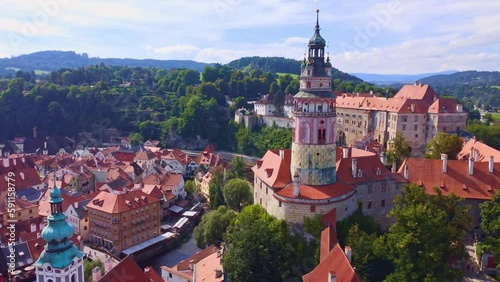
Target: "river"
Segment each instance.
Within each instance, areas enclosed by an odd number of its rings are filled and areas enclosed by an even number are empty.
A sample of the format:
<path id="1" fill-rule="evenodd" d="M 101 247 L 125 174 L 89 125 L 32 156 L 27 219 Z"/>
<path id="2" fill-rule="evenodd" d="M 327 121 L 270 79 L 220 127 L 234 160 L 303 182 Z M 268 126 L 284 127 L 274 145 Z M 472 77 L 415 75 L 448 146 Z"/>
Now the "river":
<path id="1" fill-rule="evenodd" d="M 192 236 L 191 235 L 189 241 L 178 247 L 163 254 L 159 255 L 147 260 L 146 262 L 141 262 L 140 266 L 143 268 L 146 266 L 152 266 L 157 272 L 161 277 L 161 266 L 171 267 L 177 264 L 181 261 L 186 259 L 194 254 L 200 250 L 196 245 Z"/>

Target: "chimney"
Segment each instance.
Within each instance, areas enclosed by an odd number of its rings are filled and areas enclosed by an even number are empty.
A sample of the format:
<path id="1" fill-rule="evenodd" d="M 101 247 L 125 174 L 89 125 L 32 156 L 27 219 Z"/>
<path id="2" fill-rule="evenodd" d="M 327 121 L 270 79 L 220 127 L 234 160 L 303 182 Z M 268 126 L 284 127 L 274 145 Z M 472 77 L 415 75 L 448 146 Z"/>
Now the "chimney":
<path id="1" fill-rule="evenodd" d="M 9 167 L 9 165 L 10 163 L 8 158 L 4 158 L 3 161 L 3 165 L 5 168 Z"/>
<path id="2" fill-rule="evenodd" d="M 37 132 L 37 127 L 33 127 L 33 137 L 36 138 L 38 137 Z"/>
<path id="3" fill-rule="evenodd" d="M 76 202 L 73 204 L 75 209 L 78 208 L 78 202 Z"/>
<path id="4" fill-rule="evenodd" d="M 83 174 L 84 172 L 83 165 L 81 165 L 80 168 L 80 173 Z"/>
<path id="5" fill-rule="evenodd" d="M 373 90 L 370 90 L 370 95 L 373 96 L 374 96 L 374 94 Z"/>
<path id="6" fill-rule="evenodd" d="M 24 162 L 25 164 L 25 158 L 23 157 L 21 159 L 23 164 Z"/>
<path id="7" fill-rule="evenodd" d="M 472 176 L 474 172 L 474 159 L 475 158 L 471 157 L 469 159 L 469 175 L 471 175 Z"/>
<path id="8" fill-rule="evenodd" d="M 380 155 L 380 160 L 385 167 L 387 159 L 386 157 L 386 153 L 384 152 L 383 151 Z"/>
<path id="9" fill-rule="evenodd" d="M 113 266 L 112 259 L 113 258 L 109 257 L 104 261 L 105 273 L 107 273 L 112 270 Z"/>
<path id="10" fill-rule="evenodd" d="M 343 152 L 342 157 L 344 158 L 348 158 L 350 157 L 349 154 L 350 156 L 349 152 L 349 148 L 347 147 L 343 147 Z"/>
<path id="11" fill-rule="evenodd" d="M 392 164 L 391 172 L 394 173 L 396 173 L 397 169 L 397 165 L 396 160 L 394 157 Z"/>
<path id="12" fill-rule="evenodd" d="M 46 225 L 46 223 L 45 222 L 41 222 L 40 225 L 40 230 L 44 230 L 43 229 Z"/>
<path id="13" fill-rule="evenodd" d="M 95 267 L 92 271 L 92 282 L 98 282 L 101 278 L 101 271 L 100 267 Z"/>
<path id="14" fill-rule="evenodd" d="M 442 170 L 445 175 L 447 172 L 447 167 L 448 155 L 446 154 L 441 154 L 441 159 L 443 162 L 443 168 Z"/>
<path id="15" fill-rule="evenodd" d="M 411 112 L 415 112 L 415 104 L 411 104 L 410 106 Z"/>
<path id="16" fill-rule="evenodd" d="M 17 160 L 15 157 L 13 160 L 13 165 L 16 166 L 17 164 Z"/>
<path id="17" fill-rule="evenodd" d="M 345 254 L 347 257 L 349 261 L 350 262 L 351 262 L 352 256 L 352 248 L 350 246 L 346 246 L 345 249 Z"/>
<path id="18" fill-rule="evenodd" d="M 352 168 L 351 166 L 352 172 L 352 177 L 355 178 L 357 177 L 357 171 L 358 173 L 357 164 L 357 159 L 353 158 L 352 161 Z"/>
<path id="19" fill-rule="evenodd" d="M 279 150 L 279 155 L 282 160 L 284 160 L 284 150 L 282 149 Z"/>
<path id="20" fill-rule="evenodd" d="M 32 223 L 31 222 L 30 227 L 31 232 L 36 232 L 36 224 L 34 223 Z"/>
<path id="21" fill-rule="evenodd" d="M 190 260 L 189 262 L 189 266 L 190 270 L 194 270 L 195 261 L 194 260 Z"/>
<path id="22" fill-rule="evenodd" d="M 221 278 L 222 276 L 222 270 L 220 269 L 215 269 L 215 278 L 218 279 L 216 278 Z"/>
<path id="23" fill-rule="evenodd" d="M 459 104 L 456 105 L 456 110 L 458 113 L 462 113 L 463 111 L 463 105 Z"/>
<path id="24" fill-rule="evenodd" d="M 37 239 L 41 238 L 41 233 L 37 233 Z"/>
<path id="25" fill-rule="evenodd" d="M 489 172 L 492 173 L 493 173 L 494 169 L 494 156 L 490 156 L 489 161 Z"/>
<path id="26" fill-rule="evenodd" d="M 300 178 L 298 172 L 296 171 L 293 177 L 293 191 L 294 197 L 299 197 L 300 193 Z"/>
<path id="27" fill-rule="evenodd" d="M 406 165 L 404 167 L 404 178 L 407 180 L 409 180 L 409 167 L 410 166 Z"/>
<path id="28" fill-rule="evenodd" d="M 22 180 L 25 180 L 25 176 L 24 172 L 21 172 L 19 173 Z"/>

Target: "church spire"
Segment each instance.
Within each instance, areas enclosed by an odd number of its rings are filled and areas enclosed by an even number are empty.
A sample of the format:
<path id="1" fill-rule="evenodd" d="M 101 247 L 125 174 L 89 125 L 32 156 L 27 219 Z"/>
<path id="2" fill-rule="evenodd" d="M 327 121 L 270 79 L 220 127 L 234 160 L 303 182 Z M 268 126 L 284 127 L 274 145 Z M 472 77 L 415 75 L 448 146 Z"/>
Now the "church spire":
<path id="1" fill-rule="evenodd" d="M 315 29 L 314 29 L 317 34 L 319 34 L 320 29 L 319 22 L 319 9 L 317 9 L 317 19 Z"/>

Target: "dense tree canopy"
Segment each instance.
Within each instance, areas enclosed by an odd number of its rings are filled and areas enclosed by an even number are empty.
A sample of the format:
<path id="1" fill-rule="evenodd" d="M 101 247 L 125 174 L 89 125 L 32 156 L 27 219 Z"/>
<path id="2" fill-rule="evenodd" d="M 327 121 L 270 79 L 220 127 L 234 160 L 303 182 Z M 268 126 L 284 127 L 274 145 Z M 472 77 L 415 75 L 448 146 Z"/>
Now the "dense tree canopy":
<path id="1" fill-rule="evenodd" d="M 194 228 L 193 233 L 193 237 L 197 246 L 200 248 L 204 248 L 212 244 L 218 245 L 223 242 L 223 238 L 224 234 L 234 218 L 236 217 L 236 214 L 230 209 L 224 206 L 220 206 L 220 207 L 202 216 L 201 222 Z"/>
<path id="2" fill-rule="evenodd" d="M 224 186 L 223 191 L 224 200 L 227 205 L 233 209 L 238 212 L 243 208 L 248 205 L 253 203 L 253 196 L 252 189 L 249 182 L 243 179 L 236 178 L 230 180 L 226 182 Z"/>
<path id="3" fill-rule="evenodd" d="M 425 193 L 424 189 L 414 184 L 404 185 L 403 196 L 399 196 L 395 201 L 393 208 L 389 215 L 395 217 L 396 221 L 382 238 L 380 244 L 384 254 L 394 264 L 394 271 L 387 277 L 387 281 L 452 281 L 461 277 L 461 270 L 452 267 L 449 262 L 455 260 L 459 261 L 467 257 L 464 240 L 471 227 L 471 219 L 468 213 L 469 207 L 464 205 L 462 200 L 454 195 L 444 196 L 436 189 L 437 195 L 430 195 Z"/>
<path id="4" fill-rule="evenodd" d="M 259 205 L 252 205 L 243 209 L 233 222 L 228 230 L 227 238 L 229 243 L 229 250 L 225 253 L 223 265 L 224 269 L 228 276 L 228 281 L 250 282 L 251 281 L 281 281 L 289 274 L 293 250 L 291 243 L 289 231 L 285 222 L 277 219 L 270 215 Z"/>
<path id="5" fill-rule="evenodd" d="M 462 150 L 463 142 L 457 134 L 453 134 L 451 135 L 445 132 L 440 132 L 426 145 L 426 149 L 424 157 L 431 159 L 440 159 L 442 154 L 447 154 L 449 159 L 453 160 L 457 158 L 458 153 Z"/>
<path id="6" fill-rule="evenodd" d="M 490 201 L 485 202 L 480 205 L 481 213 L 481 227 L 488 235 L 485 246 L 489 252 L 491 252 L 496 255 L 500 257 L 500 192 L 497 192 Z"/>
<path id="7" fill-rule="evenodd" d="M 402 133 L 398 132 L 397 131 L 395 138 L 389 142 L 388 146 L 389 148 L 387 154 L 387 159 L 388 163 L 392 165 L 394 160 L 396 161 L 396 166 L 398 167 L 403 163 L 404 159 L 410 157 L 411 153 L 411 150 L 409 145 L 406 139 Z"/>

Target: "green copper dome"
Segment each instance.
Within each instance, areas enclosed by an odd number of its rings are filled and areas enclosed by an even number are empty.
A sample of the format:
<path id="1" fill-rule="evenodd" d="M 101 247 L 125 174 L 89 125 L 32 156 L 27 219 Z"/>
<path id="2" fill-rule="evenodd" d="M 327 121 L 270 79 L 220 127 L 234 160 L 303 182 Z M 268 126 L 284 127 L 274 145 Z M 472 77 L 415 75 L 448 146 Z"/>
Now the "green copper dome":
<path id="1" fill-rule="evenodd" d="M 317 21 L 314 31 L 315 29 L 315 33 L 313 36 L 309 41 L 309 45 L 324 46 L 326 46 L 326 42 L 325 39 L 322 38 L 320 34 L 319 19 L 319 10 L 317 10 Z"/>
<path id="2" fill-rule="evenodd" d="M 62 210 L 62 202 L 61 191 L 56 187 L 54 178 L 54 185 L 50 194 L 50 198 L 49 202 L 51 207 L 51 212 L 47 219 L 47 224 L 43 229 L 41 233 L 43 240 L 47 242 L 45 247 L 39 258 L 35 263 L 35 266 L 41 266 L 45 263 L 49 263 L 52 268 L 59 269 L 63 269 L 71 264 L 75 257 L 80 258 L 84 255 L 82 252 L 78 250 L 71 240 L 74 233 L 74 227 L 66 221 L 66 216 Z"/>

